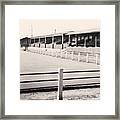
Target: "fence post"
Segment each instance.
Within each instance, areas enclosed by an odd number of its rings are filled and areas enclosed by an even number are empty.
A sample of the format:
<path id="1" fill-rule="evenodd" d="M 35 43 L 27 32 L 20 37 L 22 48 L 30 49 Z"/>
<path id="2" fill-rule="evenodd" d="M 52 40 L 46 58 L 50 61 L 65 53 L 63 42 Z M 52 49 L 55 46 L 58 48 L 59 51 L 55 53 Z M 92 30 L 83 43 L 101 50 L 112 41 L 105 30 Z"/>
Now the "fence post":
<path id="1" fill-rule="evenodd" d="M 88 61 L 89 57 L 88 59 L 88 52 L 86 55 L 86 61 L 88 64 L 89 59 Z"/>
<path id="2" fill-rule="evenodd" d="M 58 69 L 58 94 L 57 99 L 59 100 L 63 100 L 63 94 L 62 96 L 63 86 L 63 69 Z"/>
<path id="3" fill-rule="evenodd" d="M 98 64 L 98 61 L 97 63 L 98 59 L 98 54 L 96 54 L 96 64 Z"/>

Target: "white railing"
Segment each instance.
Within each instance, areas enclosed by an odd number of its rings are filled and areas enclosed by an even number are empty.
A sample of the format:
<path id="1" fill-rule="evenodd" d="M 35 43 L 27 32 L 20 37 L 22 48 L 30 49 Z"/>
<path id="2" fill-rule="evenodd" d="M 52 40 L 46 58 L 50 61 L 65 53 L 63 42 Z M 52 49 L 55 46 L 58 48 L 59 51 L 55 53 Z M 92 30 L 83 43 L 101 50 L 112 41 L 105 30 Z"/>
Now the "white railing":
<path id="1" fill-rule="evenodd" d="M 74 51 L 69 51 L 57 49 L 43 48 L 36 48 L 34 47 L 30 48 L 29 46 L 28 51 L 30 52 L 37 53 L 42 55 L 46 55 L 58 58 L 67 59 L 76 61 L 81 62 L 94 63 L 98 65 L 100 64 L 100 54 L 98 53 L 86 51 L 78 52 L 75 53 Z"/>

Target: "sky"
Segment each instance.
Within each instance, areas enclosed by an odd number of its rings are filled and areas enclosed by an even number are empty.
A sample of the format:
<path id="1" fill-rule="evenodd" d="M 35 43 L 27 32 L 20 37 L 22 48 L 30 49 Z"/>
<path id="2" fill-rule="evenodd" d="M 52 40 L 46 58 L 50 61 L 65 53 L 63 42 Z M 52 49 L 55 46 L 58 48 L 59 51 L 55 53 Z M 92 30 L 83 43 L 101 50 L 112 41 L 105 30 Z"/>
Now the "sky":
<path id="1" fill-rule="evenodd" d="M 26 19 L 22 19 L 21 21 L 20 19 L 19 26 L 19 30 L 20 38 L 26 37 L 37 36 L 47 35 L 55 33 L 56 30 L 56 33 L 61 33 L 71 31 L 83 31 L 91 29 L 100 29 L 100 20 L 96 19 L 91 19 L 83 20 L 85 19 L 77 20 L 38 20 Z"/>

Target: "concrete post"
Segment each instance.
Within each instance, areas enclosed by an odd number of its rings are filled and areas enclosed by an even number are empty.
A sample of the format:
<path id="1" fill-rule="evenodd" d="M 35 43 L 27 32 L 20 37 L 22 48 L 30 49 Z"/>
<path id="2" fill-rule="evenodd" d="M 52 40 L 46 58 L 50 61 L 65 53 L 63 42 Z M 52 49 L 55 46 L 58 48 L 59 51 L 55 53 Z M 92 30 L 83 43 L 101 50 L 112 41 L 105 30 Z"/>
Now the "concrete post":
<path id="1" fill-rule="evenodd" d="M 58 69 L 58 94 L 57 99 L 59 100 L 63 100 L 63 92 L 62 94 L 63 90 L 63 69 Z"/>

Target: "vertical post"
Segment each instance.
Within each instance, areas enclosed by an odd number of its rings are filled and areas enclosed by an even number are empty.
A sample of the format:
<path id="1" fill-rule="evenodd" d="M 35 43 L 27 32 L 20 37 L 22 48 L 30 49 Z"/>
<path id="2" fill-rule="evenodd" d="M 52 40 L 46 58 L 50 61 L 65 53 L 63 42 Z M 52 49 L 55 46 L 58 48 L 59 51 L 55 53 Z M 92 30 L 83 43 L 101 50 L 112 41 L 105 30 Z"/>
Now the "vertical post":
<path id="1" fill-rule="evenodd" d="M 95 47 L 97 47 L 97 36 L 95 36 Z"/>
<path id="2" fill-rule="evenodd" d="M 30 37 L 29 48 L 31 45 L 31 39 Z"/>
<path id="3" fill-rule="evenodd" d="M 59 100 L 63 100 L 63 93 L 62 95 L 63 87 L 63 69 L 59 69 L 58 72 L 58 94 L 57 99 Z"/>
<path id="4" fill-rule="evenodd" d="M 96 54 L 96 64 L 98 64 L 98 54 Z"/>
<path id="5" fill-rule="evenodd" d="M 35 46 L 35 37 L 34 39 L 34 48 Z"/>
<path id="6" fill-rule="evenodd" d="M 84 47 L 86 47 L 86 37 L 84 35 Z"/>
<path id="7" fill-rule="evenodd" d="M 40 46 L 40 36 L 39 38 L 39 48 Z"/>
<path id="8" fill-rule="evenodd" d="M 54 50 L 54 36 L 52 36 L 52 47 Z"/>
<path id="9" fill-rule="evenodd" d="M 70 41 L 71 43 L 70 39 L 70 35 L 67 37 L 69 37 L 68 44 L 69 47 L 70 45 Z"/>
<path id="10" fill-rule="evenodd" d="M 75 38 L 76 42 L 76 47 L 78 47 L 78 36 Z"/>
<path id="11" fill-rule="evenodd" d="M 89 58 L 87 57 L 89 57 L 87 52 L 86 57 L 86 62 L 88 63 L 89 62 Z"/>
<path id="12" fill-rule="evenodd" d="M 80 60 L 80 51 L 78 54 L 78 63 Z"/>
<path id="13" fill-rule="evenodd" d="M 45 49 L 46 47 L 46 36 L 45 38 Z"/>
<path id="14" fill-rule="evenodd" d="M 86 47 L 90 47 L 90 43 L 89 42 L 90 38 L 89 34 L 87 37 L 88 43 Z"/>
<path id="15" fill-rule="evenodd" d="M 82 37 L 78 36 L 78 44 L 79 42 L 78 46 L 80 46 L 80 42 L 81 38 Z"/>
<path id="16" fill-rule="evenodd" d="M 92 35 L 90 35 L 89 38 L 92 42 L 93 40 L 91 39 L 93 39 Z M 92 47 L 92 44 L 90 44 L 90 47 Z"/>

